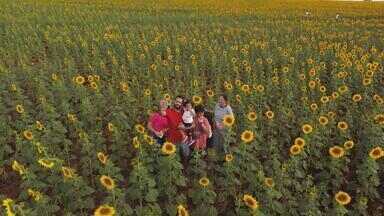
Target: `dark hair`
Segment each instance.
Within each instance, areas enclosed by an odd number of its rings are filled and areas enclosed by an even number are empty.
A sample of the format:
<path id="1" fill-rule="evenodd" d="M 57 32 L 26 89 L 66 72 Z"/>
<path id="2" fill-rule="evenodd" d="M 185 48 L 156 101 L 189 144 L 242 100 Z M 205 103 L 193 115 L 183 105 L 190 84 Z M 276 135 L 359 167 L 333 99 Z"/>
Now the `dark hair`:
<path id="1" fill-rule="evenodd" d="M 176 99 L 179 98 L 183 100 L 184 101 L 185 100 L 184 96 L 180 95 L 178 95 L 174 98 Z"/>
<path id="2" fill-rule="evenodd" d="M 184 99 L 183 104 L 183 106 L 186 106 L 187 104 L 191 103 L 191 101 L 187 99 Z"/>
<path id="3" fill-rule="evenodd" d="M 205 112 L 205 108 L 201 105 L 198 105 L 194 108 L 196 113 L 204 113 Z"/>
<path id="4" fill-rule="evenodd" d="M 219 96 L 223 97 L 223 98 L 227 103 L 228 101 L 228 96 L 226 94 L 222 94 Z"/>

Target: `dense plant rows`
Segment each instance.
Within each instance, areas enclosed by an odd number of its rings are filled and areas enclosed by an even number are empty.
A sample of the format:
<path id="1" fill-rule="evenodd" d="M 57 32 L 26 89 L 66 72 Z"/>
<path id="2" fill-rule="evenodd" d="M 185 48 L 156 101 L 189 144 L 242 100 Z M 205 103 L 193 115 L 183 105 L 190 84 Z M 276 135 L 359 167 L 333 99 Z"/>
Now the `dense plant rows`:
<path id="1" fill-rule="evenodd" d="M 18 1 L 2 0 L 0 4 L 0 183 L 1 215 L 288 215 L 379 215 L 383 213 L 384 175 L 384 102 L 384 3 L 348 3 L 317 1 L 264 2 L 253 0 L 229 1 L 186 1 L 180 0 L 137 3 L 133 1 Z M 161 98 L 170 101 L 180 94 L 192 99 L 194 105 L 203 104 L 212 111 L 221 93 L 227 94 L 235 114 L 233 122 L 227 122 L 228 133 L 225 144 L 230 152 L 225 154 L 209 147 L 207 156 L 195 151 L 188 164 L 181 164 L 178 146 L 168 143 L 162 147 L 156 144 L 146 128 L 147 118 Z"/>

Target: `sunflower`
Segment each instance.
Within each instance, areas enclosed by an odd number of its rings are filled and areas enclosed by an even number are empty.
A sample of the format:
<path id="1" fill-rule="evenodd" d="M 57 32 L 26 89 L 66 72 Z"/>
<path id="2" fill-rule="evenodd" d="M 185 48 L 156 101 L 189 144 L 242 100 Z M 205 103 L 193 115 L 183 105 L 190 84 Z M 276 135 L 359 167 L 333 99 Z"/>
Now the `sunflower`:
<path id="1" fill-rule="evenodd" d="M 247 130 L 245 130 L 241 135 L 241 139 L 244 143 L 248 143 L 250 142 L 254 139 L 254 135 L 253 131 Z"/>
<path id="2" fill-rule="evenodd" d="M 24 109 L 22 105 L 18 104 L 17 106 L 16 104 L 16 111 L 21 114 L 22 113 L 24 113 Z"/>
<path id="3" fill-rule="evenodd" d="M 297 137 L 294 141 L 294 145 L 298 145 L 301 149 L 302 148 L 304 147 L 306 143 L 304 139 L 300 137 Z"/>
<path id="4" fill-rule="evenodd" d="M 13 213 L 12 206 L 12 205 L 14 201 L 12 199 L 8 198 L 6 200 L 5 198 L 2 202 L 2 205 L 5 207 L 6 211 L 6 215 L 9 216 L 15 216 L 15 213 Z"/>
<path id="5" fill-rule="evenodd" d="M 241 90 L 244 92 L 249 93 L 250 89 L 250 86 L 246 84 L 244 84 L 243 86 L 242 84 Z"/>
<path id="6" fill-rule="evenodd" d="M 319 89 L 320 92 L 325 93 L 326 91 L 326 87 L 324 86 L 320 86 Z"/>
<path id="7" fill-rule="evenodd" d="M 144 134 L 144 139 L 149 145 L 153 145 L 155 143 L 154 138 L 148 135 L 149 134 Z"/>
<path id="8" fill-rule="evenodd" d="M 170 101 L 171 99 L 171 98 L 170 94 L 167 93 L 163 95 L 163 97 L 166 101 Z"/>
<path id="9" fill-rule="evenodd" d="M 329 154 L 334 158 L 339 158 L 343 156 L 345 152 L 343 148 L 338 146 L 334 146 L 330 148 L 329 149 Z"/>
<path id="10" fill-rule="evenodd" d="M 384 156 L 384 150 L 380 147 L 376 147 L 374 148 L 369 152 L 369 156 L 373 159 L 376 160 Z"/>
<path id="11" fill-rule="evenodd" d="M 68 120 L 71 122 L 75 122 L 77 119 L 76 115 L 68 113 L 67 116 Z"/>
<path id="12" fill-rule="evenodd" d="M 17 89 L 17 88 L 15 84 L 11 84 L 11 88 L 10 86 L 11 91 L 16 91 Z"/>
<path id="13" fill-rule="evenodd" d="M 36 121 L 36 126 L 38 130 L 43 130 L 44 126 L 40 121 Z"/>
<path id="14" fill-rule="evenodd" d="M 223 118 L 223 124 L 228 127 L 231 127 L 234 123 L 235 120 L 233 115 L 225 115 Z"/>
<path id="15" fill-rule="evenodd" d="M 28 195 L 36 201 L 38 201 L 42 198 L 42 194 L 38 191 L 32 190 L 34 189 L 29 188 L 27 191 Z"/>
<path id="16" fill-rule="evenodd" d="M 54 162 L 47 159 L 39 159 L 38 162 L 40 165 L 46 168 L 52 168 L 55 164 Z"/>
<path id="17" fill-rule="evenodd" d="M 199 184 L 204 187 L 207 187 L 208 186 L 210 182 L 208 178 L 207 177 L 203 177 L 199 180 Z"/>
<path id="18" fill-rule="evenodd" d="M 334 100 L 338 98 L 340 96 L 338 92 L 333 92 L 331 95 L 332 99 L 334 99 Z"/>
<path id="19" fill-rule="evenodd" d="M 176 151 L 176 147 L 173 143 L 169 142 L 165 142 L 162 147 L 162 149 L 161 149 L 163 153 L 167 155 L 171 155 L 175 153 Z"/>
<path id="20" fill-rule="evenodd" d="M 23 133 L 24 138 L 28 140 L 32 140 L 33 139 L 33 135 L 31 131 L 27 130 L 26 129 Z"/>
<path id="21" fill-rule="evenodd" d="M 354 145 L 354 142 L 351 140 L 349 140 L 345 142 L 343 146 L 344 146 L 345 149 L 352 149 Z"/>
<path id="22" fill-rule="evenodd" d="M 88 75 L 87 78 L 88 82 L 93 82 L 94 80 L 94 76 L 92 75 Z"/>
<path id="23" fill-rule="evenodd" d="M 316 82 L 312 80 L 310 82 L 309 80 L 308 86 L 312 89 L 314 89 L 316 86 Z"/>
<path id="24" fill-rule="evenodd" d="M 129 90 L 129 87 L 127 83 L 125 82 L 120 82 L 120 87 L 121 91 L 126 92 L 130 91 Z"/>
<path id="25" fill-rule="evenodd" d="M 230 83 L 229 83 L 224 86 L 226 90 L 232 90 L 233 89 L 233 85 Z"/>
<path id="26" fill-rule="evenodd" d="M 192 102 L 196 105 L 198 105 L 202 103 L 202 98 L 199 96 L 194 95 L 192 98 Z"/>
<path id="27" fill-rule="evenodd" d="M 189 214 L 185 207 L 182 205 L 178 205 L 177 208 L 178 216 L 189 216 Z"/>
<path id="28" fill-rule="evenodd" d="M 247 115 L 248 120 L 253 121 L 255 121 L 257 118 L 257 114 L 254 112 L 249 112 Z"/>
<path id="29" fill-rule="evenodd" d="M 242 81 L 237 79 L 236 81 L 235 79 L 235 85 L 239 86 L 242 85 Z"/>
<path id="30" fill-rule="evenodd" d="M 318 120 L 321 125 L 323 126 L 327 125 L 329 121 L 327 117 L 325 116 L 320 116 Z"/>
<path id="31" fill-rule="evenodd" d="M 337 126 L 340 130 L 344 131 L 348 129 L 348 125 L 347 122 L 341 121 L 342 122 L 338 122 Z"/>
<path id="32" fill-rule="evenodd" d="M 136 131 L 141 134 L 144 134 L 145 130 L 145 127 L 141 124 L 136 124 L 135 127 Z"/>
<path id="33" fill-rule="evenodd" d="M 103 186 L 108 190 L 111 190 L 115 188 L 115 184 L 114 180 L 110 177 L 105 175 L 103 175 L 100 177 L 100 181 Z"/>
<path id="34" fill-rule="evenodd" d="M 210 89 L 206 91 L 207 96 L 209 97 L 213 97 L 214 95 L 214 94 L 213 90 Z"/>
<path id="35" fill-rule="evenodd" d="M 106 164 L 107 162 L 108 156 L 106 155 L 102 152 L 98 152 L 97 155 L 98 159 L 102 164 Z"/>
<path id="36" fill-rule="evenodd" d="M 312 103 L 310 106 L 311 110 L 314 111 L 318 109 L 318 105 L 316 103 Z"/>
<path id="37" fill-rule="evenodd" d="M 140 142 L 137 136 L 135 136 L 134 138 L 133 136 L 132 143 L 134 147 L 135 148 L 137 148 L 135 149 L 139 148 L 140 144 Z"/>
<path id="38" fill-rule="evenodd" d="M 265 114 L 268 119 L 273 119 L 274 117 L 274 112 L 272 111 L 267 111 Z"/>
<path id="39" fill-rule="evenodd" d="M 267 177 L 267 178 L 264 179 L 264 184 L 268 187 L 273 187 L 274 186 L 274 182 L 272 178 Z"/>
<path id="40" fill-rule="evenodd" d="M 97 208 L 94 213 L 94 216 L 111 216 L 115 215 L 115 210 L 114 208 L 110 206 L 105 204 L 106 205 L 102 205 Z"/>
<path id="41" fill-rule="evenodd" d="M 225 157 L 225 161 L 227 162 L 231 162 L 233 159 L 233 155 L 231 154 L 226 154 Z"/>
<path id="42" fill-rule="evenodd" d="M 288 66 L 284 66 L 282 70 L 285 74 L 286 73 L 289 72 L 289 67 Z"/>
<path id="43" fill-rule="evenodd" d="M 98 88 L 98 86 L 96 82 L 92 82 L 91 81 L 90 86 L 92 89 L 97 90 Z"/>
<path id="44" fill-rule="evenodd" d="M 302 132 L 303 130 L 304 134 L 308 134 L 312 132 L 313 131 L 313 127 L 312 126 L 308 124 L 304 124 L 302 127 Z"/>
<path id="45" fill-rule="evenodd" d="M 79 75 L 75 77 L 75 82 L 80 85 L 81 85 L 85 82 L 85 78 L 83 76 Z"/>
<path id="46" fill-rule="evenodd" d="M 114 130 L 114 125 L 113 124 L 109 122 L 107 125 L 107 128 L 109 132 L 113 132 Z"/>
<path id="47" fill-rule="evenodd" d="M 348 87 L 345 85 L 341 86 L 338 88 L 338 91 L 342 94 L 348 91 Z"/>
<path id="48" fill-rule="evenodd" d="M 328 103 L 330 98 L 327 96 L 322 96 L 320 99 L 320 100 L 323 104 Z"/>
<path id="49" fill-rule="evenodd" d="M 144 92 L 145 97 L 146 96 L 150 96 L 151 94 L 151 90 L 149 89 L 145 89 Z"/>
<path id="50" fill-rule="evenodd" d="M 372 83 L 372 79 L 370 78 L 364 78 L 363 81 L 362 85 L 363 84 L 365 86 L 367 86 L 371 84 Z"/>
<path id="51" fill-rule="evenodd" d="M 350 203 L 351 199 L 351 198 L 348 193 L 341 191 L 339 191 L 339 192 L 335 194 L 335 200 L 341 205 L 346 205 Z"/>
<path id="52" fill-rule="evenodd" d="M 69 179 L 74 177 L 75 176 L 75 172 L 72 168 L 64 166 L 62 166 L 61 170 L 64 177 L 65 178 Z"/>
<path id="53" fill-rule="evenodd" d="M 259 206 L 258 202 L 257 201 L 252 195 L 246 194 L 243 196 L 243 200 L 247 206 L 253 210 L 257 209 Z"/>
<path id="54" fill-rule="evenodd" d="M 294 145 L 296 144 L 292 145 L 290 148 L 290 151 L 291 155 L 296 155 L 300 153 L 301 153 L 302 149 L 299 145 Z"/>
<path id="55" fill-rule="evenodd" d="M 327 113 L 327 116 L 330 118 L 334 118 L 336 115 L 336 113 L 332 111 L 331 111 Z"/>
<path id="56" fill-rule="evenodd" d="M 362 100 L 362 96 L 359 94 L 354 94 L 352 97 L 353 102 L 358 102 Z"/>
<path id="57" fill-rule="evenodd" d="M 383 125 L 384 123 L 384 114 L 377 114 L 374 118 L 375 122 L 381 125 Z"/>
<path id="58" fill-rule="evenodd" d="M 26 167 L 25 169 L 24 165 L 21 164 L 15 160 L 14 160 L 12 164 L 12 169 L 17 172 L 20 174 L 18 175 L 24 175 L 22 174 L 26 173 Z"/>
<path id="59" fill-rule="evenodd" d="M 265 89 L 263 85 L 260 84 L 256 86 L 256 90 L 259 92 L 264 92 Z"/>

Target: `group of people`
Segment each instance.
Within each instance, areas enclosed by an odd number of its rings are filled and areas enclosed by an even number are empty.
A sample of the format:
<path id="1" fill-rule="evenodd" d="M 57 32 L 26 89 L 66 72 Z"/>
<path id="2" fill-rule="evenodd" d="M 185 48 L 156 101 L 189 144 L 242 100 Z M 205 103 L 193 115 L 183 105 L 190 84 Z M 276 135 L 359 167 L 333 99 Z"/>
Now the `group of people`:
<path id="1" fill-rule="evenodd" d="M 158 110 L 151 114 L 147 126 L 152 135 L 158 144 L 161 145 L 165 142 L 168 141 L 180 147 L 182 155 L 186 158 L 190 155 L 191 150 L 201 150 L 204 152 L 208 145 L 215 147 L 219 150 L 224 150 L 224 134 L 225 130 L 223 120 L 225 115 L 233 115 L 232 109 L 228 103 L 228 99 L 226 95 L 220 95 L 217 103 L 213 112 L 213 116 L 209 115 L 207 117 L 207 111 L 203 105 L 198 105 L 193 108 L 191 101 L 181 96 L 177 96 L 173 102 L 173 106 L 169 106 L 166 100 L 160 100 Z"/>

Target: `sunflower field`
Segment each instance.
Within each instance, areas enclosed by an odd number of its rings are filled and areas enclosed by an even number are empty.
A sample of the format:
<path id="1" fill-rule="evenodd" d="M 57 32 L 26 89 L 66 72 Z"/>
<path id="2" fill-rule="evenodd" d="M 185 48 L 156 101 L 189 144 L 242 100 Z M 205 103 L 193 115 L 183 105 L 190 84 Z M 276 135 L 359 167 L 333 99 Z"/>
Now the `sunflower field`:
<path id="1" fill-rule="evenodd" d="M 384 215 L 384 3 L 365 2 L 248 0 L 161 0 L 155 1 L 111 0 L 0 0 L 0 215 L 15 216 L 136 215 L 140 216 L 175 215 L 181 216 L 250 215 Z M 148 118 L 160 99 L 172 100 L 180 94 L 192 99 L 194 105 L 201 104 L 212 110 L 223 92 L 228 95 L 235 116 L 227 124 L 225 145 L 230 152 L 224 153 L 208 147 L 207 155 L 194 151 L 187 165 L 181 162 L 178 146 L 168 142 L 161 147 L 157 145 L 146 127 Z"/>

